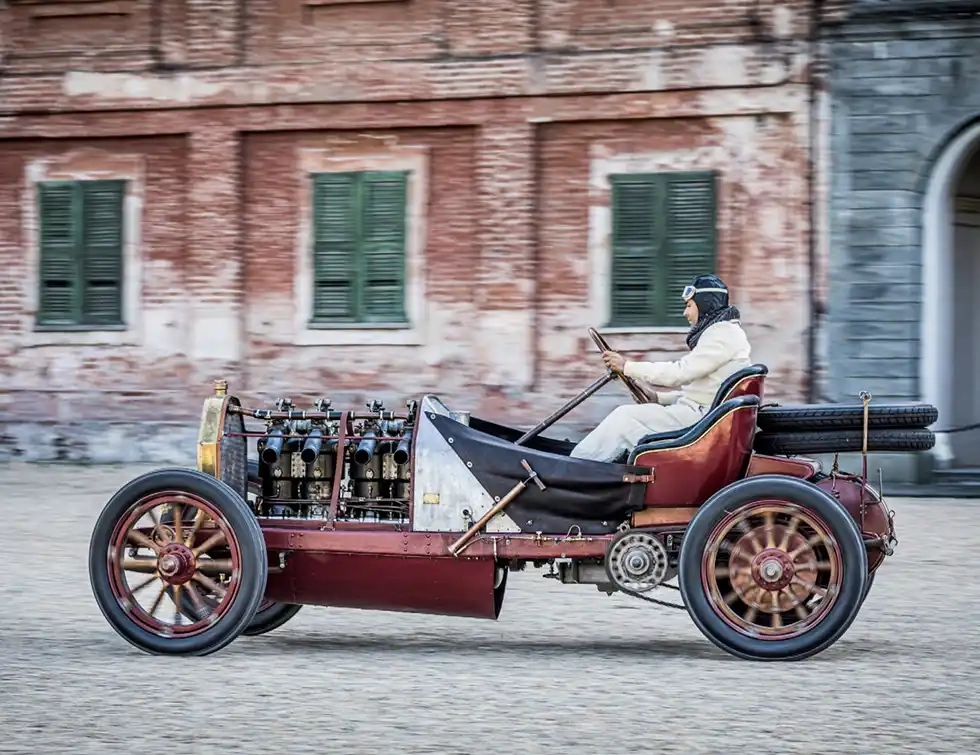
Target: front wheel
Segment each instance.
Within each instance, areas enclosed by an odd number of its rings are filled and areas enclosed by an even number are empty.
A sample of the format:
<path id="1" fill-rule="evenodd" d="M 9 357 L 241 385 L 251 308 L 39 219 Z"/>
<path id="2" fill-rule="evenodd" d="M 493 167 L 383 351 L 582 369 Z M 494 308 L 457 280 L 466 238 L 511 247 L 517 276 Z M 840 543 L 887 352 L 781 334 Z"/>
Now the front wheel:
<path id="1" fill-rule="evenodd" d="M 153 654 L 207 655 L 228 646 L 250 623 L 264 595 L 268 571 L 266 551 L 261 529 L 246 503 L 228 485 L 213 477 L 193 469 L 175 468 L 152 471 L 127 483 L 108 501 L 94 528 L 89 551 L 89 573 L 94 595 L 101 612 L 117 633 L 137 648 Z M 203 611 L 207 594 L 217 596 L 213 611 Z M 188 602 L 198 609 L 195 616 L 182 609 Z"/>
<path id="2" fill-rule="evenodd" d="M 838 640 L 850 626 L 862 606 L 868 583 L 867 556 L 859 528 L 842 505 L 824 491 L 807 482 L 793 478 L 767 475 L 741 480 L 715 494 L 699 510 L 688 526 L 679 557 L 679 587 L 690 616 L 703 634 L 717 646 L 737 657 L 755 660 L 800 660 L 821 652 Z"/>

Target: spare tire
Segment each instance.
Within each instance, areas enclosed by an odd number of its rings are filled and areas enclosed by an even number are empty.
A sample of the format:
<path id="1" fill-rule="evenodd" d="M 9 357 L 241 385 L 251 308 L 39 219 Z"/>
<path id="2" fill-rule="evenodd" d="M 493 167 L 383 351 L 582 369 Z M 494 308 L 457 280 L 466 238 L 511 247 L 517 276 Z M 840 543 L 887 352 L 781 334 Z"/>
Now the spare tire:
<path id="1" fill-rule="evenodd" d="M 859 430 L 863 429 L 864 408 L 862 404 L 824 404 L 812 405 L 763 406 L 759 411 L 757 423 L 762 431 L 802 431 L 810 429 Z M 937 421 L 939 412 L 934 406 L 924 403 L 896 404 L 868 405 L 868 428 L 925 428 Z"/>
<path id="2" fill-rule="evenodd" d="M 754 449 L 757 453 L 771 455 L 786 455 L 861 452 L 863 440 L 862 430 L 849 430 L 836 430 L 768 433 L 762 431 L 755 436 Z M 935 436 L 931 431 L 923 429 L 868 429 L 868 452 L 905 452 L 931 449 L 935 443 Z"/>

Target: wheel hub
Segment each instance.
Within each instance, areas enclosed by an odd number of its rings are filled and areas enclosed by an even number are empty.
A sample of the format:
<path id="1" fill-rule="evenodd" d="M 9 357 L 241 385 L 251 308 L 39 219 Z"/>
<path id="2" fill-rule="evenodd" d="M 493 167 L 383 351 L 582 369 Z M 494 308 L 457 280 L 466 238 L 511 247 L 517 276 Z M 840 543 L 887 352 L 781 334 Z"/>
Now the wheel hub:
<path id="1" fill-rule="evenodd" d="M 641 576 L 649 570 L 651 565 L 651 560 L 648 554 L 638 549 L 634 549 L 629 552 L 624 560 L 624 570 L 632 577 L 636 577 Z"/>
<path id="2" fill-rule="evenodd" d="M 793 578 L 795 571 L 792 560 L 786 552 L 775 548 L 764 550 L 753 559 L 752 568 L 753 579 L 758 586 L 769 591 L 777 591 L 789 585 Z"/>
<path id="3" fill-rule="evenodd" d="M 162 549 L 158 558 L 157 569 L 164 582 L 171 585 L 179 585 L 188 582 L 193 576 L 196 570 L 196 558 L 189 548 L 179 543 L 171 543 Z"/>

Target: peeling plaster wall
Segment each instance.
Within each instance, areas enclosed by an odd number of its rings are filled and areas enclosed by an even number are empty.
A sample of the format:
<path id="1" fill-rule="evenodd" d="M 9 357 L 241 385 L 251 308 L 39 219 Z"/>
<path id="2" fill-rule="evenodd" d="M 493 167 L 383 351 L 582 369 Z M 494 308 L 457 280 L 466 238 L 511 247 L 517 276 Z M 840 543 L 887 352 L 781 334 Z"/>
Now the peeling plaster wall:
<path id="1" fill-rule="evenodd" d="M 565 336 L 559 340 L 546 339 L 547 348 L 542 353 L 541 371 L 568 396 L 595 377 L 596 350 L 585 330 L 591 326 L 601 327 L 609 315 L 608 298 L 611 224 L 608 177 L 609 173 L 709 169 L 719 171 L 718 272 L 729 284 L 753 347 L 753 359 L 770 366 L 771 396 L 799 399 L 803 392 L 806 324 L 806 221 L 805 152 L 791 145 L 801 136 L 790 113 L 761 116 L 742 116 L 592 123 L 588 122 L 549 124 L 544 128 L 543 157 L 541 331 Z M 630 351 L 639 358 L 662 359 L 679 358 L 686 350 L 685 331 L 651 330 L 605 330 L 611 343 Z"/>
<path id="2" fill-rule="evenodd" d="M 0 266 L 5 272 L 0 297 L 0 373 L 2 388 L 0 408 L 6 421 L 54 420 L 60 422 L 116 418 L 127 420 L 168 419 L 188 417 L 180 398 L 195 377 L 186 351 L 195 323 L 190 319 L 188 283 L 193 274 L 183 233 L 186 218 L 187 140 L 178 136 L 149 139 L 96 139 L 53 142 L 30 140 L 0 143 Z M 36 223 L 32 179 L 86 177 L 121 177 L 129 180 L 125 209 L 128 238 L 125 246 L 127 330 L 120 331 L 69 333 L 34 332 L 33 323 L 36 305 Z"/>
<path id="3" fill-rule="evenodd" d="M 809 123 L 806 82 L 808 2 L 731 0 L 725 4 L 636 1 L 611 14 L 590 0 L 541 0 L 536 14 L 530 2 L 447 0 L 336 3 L 332 0 L 175 1 L 154 21 L 147 2 L 112 2 L 112 34 L 96 30 L 106 3 L 12 3 L 0 8 L 0 53 L 10 75 L 0 80 L 0 261 L 12 274 L 0 287 L 0 457 L 136 459 L 194 458 L 193 438 L 202 400 L 214 378 L 225 377 L 247 404 L 288 396 L 303 406 L 322 396 L 356 407 L 380 397 L 395 409 L 425 390 L 439 393 L 453 406 L 529 428 L 602 373 L 587 327 L 602 327 L 609 224 L 604 176 L 623 167 L 716 168 L 721 172 L 719 271 L 732 285 L 757 357 L 771 367 L 770 397 L 801 401 L 806 369 L 808 189 L 806 175 Z M 322 331 L 305 328 L 306 170 L 325 164 L 411 168 L 410 329 Z M 69 171 L 128 171 L 138 240 L 127 252 L 128 272 L 141 293 L 128 305 L 133 328 L 123 333 L 38 335 L 32 328 L 30 175 L 59 165 Z M 613 345 L 655 358 L 677 356 L 684 347 L 680 332 L 609 333 Z M 552 433 L 576 437 L 629 394 L 615 383 L 571 414 Z"/>

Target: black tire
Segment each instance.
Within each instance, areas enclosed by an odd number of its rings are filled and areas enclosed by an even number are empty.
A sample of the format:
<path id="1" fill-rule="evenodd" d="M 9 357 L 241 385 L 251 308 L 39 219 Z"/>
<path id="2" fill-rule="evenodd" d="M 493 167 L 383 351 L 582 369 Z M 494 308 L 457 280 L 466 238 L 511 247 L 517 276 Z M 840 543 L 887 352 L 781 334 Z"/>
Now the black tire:
<path id="1" fill-rule="evenodd" d="M 787 455 L 860 452 L 862 450 L 863 434 L 862 430 L 830 430 L 821 432 L 811 431 L 770 433 L 762 431 L 755 436 L 753 447 L 757 453 L 771 455 Z M 868 452 L 903 452 L 927 450 L 935 445 L 935 436 L 931 431 L 923 429 L 902 430 L 882 429 L 868 430 Z"/>
<path id="2" fill-rule="evenodd" d="M 246 636 L 258 636 L 272 631 L 282 626 L 298 613 L 303 604 L 294 604 L 271 602 L 267 605 L 260 604 L 252 619 L 241 633 Z M 182 609 L 185 615 L 203 618 L 188 596 L 184 594 L 180 597 Z M 211 595 L 205 595 L 204 600 L 205 604 L 209 606 L 214 605 L 215 601 Z M 173 600 L 173 592 L 168 590 L 169 597 Z"/>
<path id="3" fill-rule="evenodd" d="M 758 414 L 757 424 L 763 432 L 802 431 L 812 429 L 863 430 L 863 404 L 827 404 L 823 405 L 802 405 L 768 406 L 761 408 Z M 912 404 L 870 405 L 868 412 L 869 428 L 925 428 L 938 421 L 938 410 L 930 404 Z"/>
<path id="4" fill-rule="evenodd" d="M 303 604 L 293 604 L 272 602 L 266 606 L 260 605 L 252 619 L 241 634 L 248 636 L 258 636 L 272 631 L 282 626 L 298 613 Z M 201 616 L 189 598 L 185 594 L 180 597 L 182 610 L 187 616 Z M 204 597 L 205 603 L 211 606 L 214 602 L 211 595 Z M 168 596 L 173 600 L 173 591 L 168 588 Z"/>
<path id="5" fill-rule="evenodd" d="M 257 611 L 252 620 L 243 632 L 244 636 L 258 636 L 272 631 L 282 626 L 294 617 L 302 609 L 302 604 L 274 603 Z"/>
<path id="6" fill-rule="evenodd" d="M 90 541 L 89 556 L 89 576 L 96 602 L 107 621 L 118 634 L 134 646 L 150 654 L 202 656 L 216 652 L 231 643 L 250 623 L 264 595 L 268 571 L 266 550 L 263 535 L 256 519 L 239 494 L 226 484 L 212 476 L 194 469 L 180 468 L 164 468 L 147 473 L 128 482 L 113 495 L 99 516 Z M 114 531 L 122 518 L 143 498 L 168 491 L 175 491 L 198 497 L 212 506 L 225 521 L 237 542 L 240 555 L 240 583 L 228 607 L 214 623 L 197 634 L 181 637 L 152 632 L 140 625 L 127 613 L 114 593 L 108 556 Z"/>
<path id="7" fill-rule="evenodd" d="M 844 634 L 856 617 L 862 605 L 868 579 L 867 554 L 859 528 L 844 507 L 826 492 L 806 481 L 775 475 L 763 475 L 741 480 L 719 491 L 700 507 L 687 528 L 679 556 L 678 571 L 679 588 L 689 614 L 700 631 L 716 646 L 739 658 L 764 661 L 793 661 L 810 657 L 830 647 Z M 712 607 L 711 598 L 702 583 L 702 558 L 713 530 L 732 513 L 753 503 L 773 498 L 794 505 L 803 511 L 816 515 L 828 527 L 839 548 L 842 572 L 841 588 L 834 603 L 820 621 L 804 633 L 784 639 L 762 639 L 740 631 L 729 624 Z"/>

